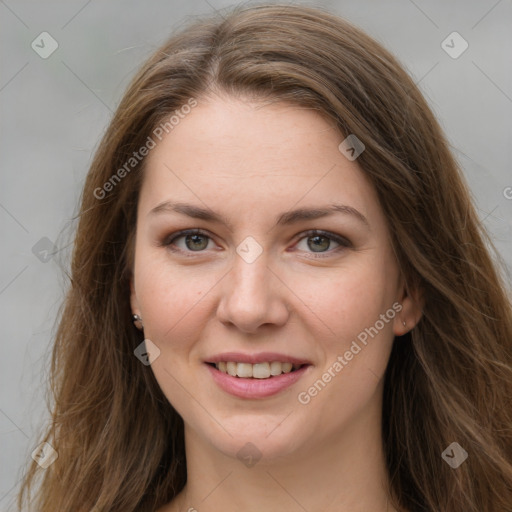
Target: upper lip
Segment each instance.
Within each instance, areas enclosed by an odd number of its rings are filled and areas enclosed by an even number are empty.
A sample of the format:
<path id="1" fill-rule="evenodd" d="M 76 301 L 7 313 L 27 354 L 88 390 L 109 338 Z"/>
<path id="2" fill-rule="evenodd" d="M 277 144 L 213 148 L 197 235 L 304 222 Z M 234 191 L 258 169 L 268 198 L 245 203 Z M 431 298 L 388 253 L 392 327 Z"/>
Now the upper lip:
<path id="1" fill-rule="evenodd" d="M 276 361 L 284 363 L 288 362 L 294 364 L 312 364 L 305 359 L 295 357 L 283 354 L 271 352 L 264 352 L 252 354 L 247 354 L 236 352 L 226 352 L 209 357 L 206 361 L 208 363 L 231 362 L 249 363 L 253 364 Z"/>

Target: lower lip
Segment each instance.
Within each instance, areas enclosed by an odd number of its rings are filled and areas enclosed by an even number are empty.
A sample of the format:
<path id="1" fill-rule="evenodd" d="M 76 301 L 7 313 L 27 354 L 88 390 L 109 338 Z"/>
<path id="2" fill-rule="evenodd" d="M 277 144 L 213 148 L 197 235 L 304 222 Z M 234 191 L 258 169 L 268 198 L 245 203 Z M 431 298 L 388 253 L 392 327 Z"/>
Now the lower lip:
<path id="1" fill-rule="evenodd" d="M 278 376 L 275 376 L 264 379 L 234 377 L 226 373 L 219 371 L 215 367 L 205 363 L 215 381 L 221 389 L 230 394 L 240 398 L 253 399 L 264 398 L 275 395 L 297 382 L 308 370 L 311 365 L 304 365 L 299 369 L 289 373 L 284 373 Z"/>

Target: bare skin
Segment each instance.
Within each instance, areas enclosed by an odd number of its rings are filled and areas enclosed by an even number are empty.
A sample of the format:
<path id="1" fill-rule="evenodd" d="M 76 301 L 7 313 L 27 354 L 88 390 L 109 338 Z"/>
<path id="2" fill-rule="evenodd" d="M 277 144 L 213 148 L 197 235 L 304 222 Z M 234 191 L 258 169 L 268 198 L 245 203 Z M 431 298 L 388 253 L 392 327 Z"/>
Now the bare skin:
<path id="1" fill-rule="evenodd" d="M 132 311 L 143 318 L 145 336 L 161 350 L 151 367 L 164 393 L 184 420 L 188 481 L 184 491 L 157 512 L 240 512 L 280 511 L 299 512 L 397 512 L 388 501 L 388 479 L 381 437 L 383 379 L 394 337 L 410 330 L 419 320 L 422 310 L 415 292 L 408 296 L 391 246 L 387 224 L 373 188 L 356 161 L 349 161 L 337 148 L 344 138 L 316 112 L 286 104 L 263 105 L 253 101 L 214 96 L 198 99 L 198 105 L 150 152 L 139 201 L 134 274 L 131 299 Z M 299 357 L 311 363 L 299 380 L 273 396 L 257 399 L 235 397 L 218 386 L 206 362 L 213 355 L 229 351 L 249 354 L 272 352 Z M 360 215 L 345 210 L 322 218 L 301 220 L 290 224 L 275 224 L 280 214 L 300 208 L 322 208 L 334 202 L 356 209 Z M 184 202 L 217 212 L 227 223 L 189 217 L 172 211 L 150 212 L 164 201 Z M 261 247 L 261 254 L 250 264 L 235 251 L 250 236 Z M 376 325 L 378 331 L 356 350 L 353 344 L 359 334 Z M 197 237 L 183 235 L 169 242 L 180 230 L 197 228 L 204 232 Z M 250 468 L 241 453 L 260 459 Z M 310 387 L 323 378 L 324 385 L 315 393 Z M 304 234 L 313 229 L 323 230 L 326 234 Z M 342 236 L 341 244 L 327 235 Z"/>

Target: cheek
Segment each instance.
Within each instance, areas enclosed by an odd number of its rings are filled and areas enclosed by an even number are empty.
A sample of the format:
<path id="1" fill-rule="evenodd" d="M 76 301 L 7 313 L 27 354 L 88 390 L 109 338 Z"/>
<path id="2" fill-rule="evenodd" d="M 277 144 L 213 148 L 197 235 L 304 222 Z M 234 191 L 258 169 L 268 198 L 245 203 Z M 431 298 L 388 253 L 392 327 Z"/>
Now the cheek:
<path id="1" fill-rule="evenodd" d="M 397 313 L 392 307 L 395 300 L 395 280 L 396 268 L 388 258 L 384 257 L 364 259 L 346 269 L 340 269 L 335 278 L 330 277 L 323 280 L 315 280 L 316 287 L 311 286 L 311 281 L 303 281 L 302 293 L 307 294 L 312 302 L 308 305 L 315 314 L 308 312 L 312 322 L 316 314 L 328 328 L 322 328 L 323 335 L 316 337 L 323 354 L 321 367 L 315 377 L 315 383 L 320 378 L 326 385 L 325 390 L 319 382 L 315 389 L 311 389 L 311 399 L 317 393 L 323 397 L 314 400 L 319 408 L 322 404 L 337 403 L 342 400 L 344 407 L 341 416 L 360 407 L 373 395 L 386 368 L 394 338 L 393 327 L 393 319 Z"/>
<path id="2" fill-rule="evenodd" d="M 360 414 L 376 398 L 376 394 L 382 385 L 382 378 L 385 372 L 394 338 L 392 321 L 397 312 L 392 308 L 393 300 L 392 288 L 382 274 L 375 272 L 362 271 L 358 273 L 354 270 L 326 286 L 326 292 L 323 296 L 323 304 L 318 303 L 316 311 L 330 330 L 325 336 L 316 338 L 322 349 L 323 355 L 322 365 L 315 372 L 314 376 L 300 388 L 301 395 L 296 398 L 315 421 L 318 429 L 328 435 L 338 432 L 339 425 L 349 423 L 350 419 Z"/>
<path id="3" fill-rule="evenodd" d="M 314 269 L 314 273 L 294 279 L 290 274 L 290 287 L 300 300 L 296 302 L 297 311 L 303 320 L 309 318 L 309 328 L 313 329 L 314 325 L 318 325 L 318 334 L 323 337 L 326 344 L 333 344 L 333 349 L 341 349 L 345 343 L 354 338 L 363 330 L 373 325 L 392 305 L 395 297 L 394 278 L 394 269 L 382 259 L 361 258 L 361 261 L 353 262 L 345 267 L 337 269 L 330 269 L 322 274 L 318 269 Z M 392 328 L 389 322 L 384 330 L 388 330 Z"/>
<path id="4" fill-rule="evenodd" d="M 135 268 L 137 298 L 140 305 L 144 324 L 144 335 L 155 342 L 170 363 L 177 355 L 191 357 L 195 355 L 195 345 L 212 314 L 211 303 L 212 292 L 225 272 L 218 272 L 206 270 L 193 265 L 173 265 L 165 251 L 154 251 L 141 249 Z"/>
<path id="5" fill-rule="evenodd" d="M 160 387 L 169 401 L 181 414 L 190 407 L 190 398 L 188 392 L 195 393 L 195 381 L 191 376 L 189 364 L 194 358 L 195 343 L 205 327 L 207 318 L 204 297 L 215 283 L 212 277 L 195 273 L 190 269 L 173 267 L 157 255 L 145 259 L 147 263 L 143 265 L 144 258 L 140 258 L 141 264 L 136 275 L 138 279 L 137 294 L 144 320 L 144 336 L 156 344 L 160 351 L 159 357 L 151 364 L 151 368 Z"/>
<path id="6" fill-rule="evenodd" d="M 327 368 L 338 377 L 331 380 L 334 384 L 331 390 L 334 399 L 342 398 L 348 410 L 361 407 L 373 395 L 386 368 L 394 338 L 393 327 L 393 320 L 397 313 L 392 306 L 394 302 L 394 289 L 389 279 L 393 278 L 392 266 L 379 268 L 376 264 L 372 271 L 368 271 L 368 267 L 358 272 L 354 270 L 338 287 L 339 291 L 336 299 L 339 304 L 337 314 L 333 316 L 333 330 L 340 335 L 337 343 L 330 345 Z"/>

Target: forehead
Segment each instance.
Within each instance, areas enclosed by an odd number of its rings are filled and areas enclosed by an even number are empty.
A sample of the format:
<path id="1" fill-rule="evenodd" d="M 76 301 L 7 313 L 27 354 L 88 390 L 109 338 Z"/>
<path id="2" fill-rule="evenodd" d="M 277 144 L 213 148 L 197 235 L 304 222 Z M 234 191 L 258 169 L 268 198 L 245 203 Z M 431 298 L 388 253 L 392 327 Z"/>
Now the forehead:
<path id="1" fill-rule="evenodd" d="M 332 123 L 313 110 L 285 103 L 264 104 L 260 102 L 223 97 L 216 97 L 198 101 L 198 105 L 178 121 L 147 156 L 139 207 L 142 215 L 161 202 L 168 200 L 187 200 L 231 215 L 249 209 L 253 218 L 257 212 L 261 216 L 288 208 L 324 205 L 328 203 L 341 202 L 349 204 L 371 218 L 381 215 L 375 191 L 355 160 L 350 162 L 337 148 L 344 138 Z"/>

